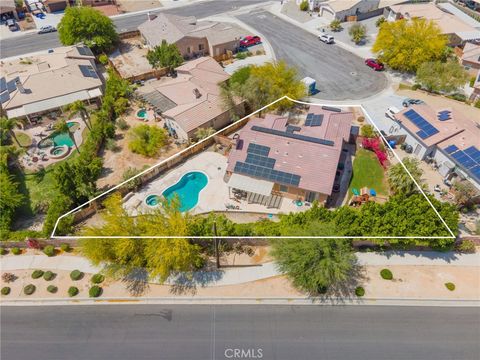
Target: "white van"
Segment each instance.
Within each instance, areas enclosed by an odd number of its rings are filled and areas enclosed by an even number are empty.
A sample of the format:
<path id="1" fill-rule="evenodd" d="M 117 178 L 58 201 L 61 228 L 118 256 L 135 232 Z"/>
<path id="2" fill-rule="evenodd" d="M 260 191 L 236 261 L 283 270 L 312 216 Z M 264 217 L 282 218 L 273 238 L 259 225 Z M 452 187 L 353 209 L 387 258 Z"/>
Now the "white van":
<path id="1" fill-rule="evenodd" d="M 395 115 L 396 114 L 400 112 L 401 111 L 397 108 L 393 106 L 392 106 L 388 108 L 385 114 L 386 117 L 391 119 L 395 121 L 396 120 Z"/>
<path id="2" fill-rule="evenodd" d="M 319 40 L 320 40 L 327 44 L 331 44 L 334 43 L 334 37 L 328 34 L 324 33 L 323 33 L 318 36 Z"/>

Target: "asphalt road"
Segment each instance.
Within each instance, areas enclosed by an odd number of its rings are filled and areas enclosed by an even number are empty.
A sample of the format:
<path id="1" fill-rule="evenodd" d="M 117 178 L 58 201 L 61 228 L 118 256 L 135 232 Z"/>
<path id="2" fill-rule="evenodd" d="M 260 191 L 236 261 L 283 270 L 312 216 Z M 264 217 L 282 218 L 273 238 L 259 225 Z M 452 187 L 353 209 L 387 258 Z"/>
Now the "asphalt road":
<path id="1" fill-rule="evenodd" d="M 472 360 L 477 359 L 480 352 L 480 316 L 478 308 L 339 306 L 206 306 L 116 305 L 92 306 L 8 307 L 1 308 L 1 360 L 110 360 L 171 360 L 243 359 L 328 360 L 397 360 L 401 359 L 416 360 Z"/>
<path id="2" fill-rule="evenodd" d="M 32 33 L 6 39 L 0 41 L 0 58 L 11 57 L 61 46 L 57 33 L 38 34 Z M 194 16 L 201 18 L 239 9 L 240 7 L 252 5 L 259 3 L 266 2 L 266 0 L 211 0 L 213 1 L 202 2 L 167 10 L 160 10 L 169 13 L 184 16 Z M 147 20 L 147 15 L 142 13 L 113 18 L 114 23 L 119 32 L 125 32 L 137 29 L 139 25 Z M 160 12 L 158 11 L 151 13 L 154 14 Z"/>
<path id="3" fill-rule="evenodd" d="M 236 16 L 241 20 L 262 34 L 271 44 L 278 60 L 283 59 L 289 64 L 298 68 L 302 77 L 308 76 L 317 80 L 317 88 L 320 92 L 315 97 L 327 100 L 353 100 L 365 98 L 367 94 L 371 96 L 386 88 L 388 84 L 386 76 L 382 73 L 374 71 L 366 66 L 363 59 L 334 44 L 329 45 L 321 42 L 312 34 L 263 10 L 258 10 L 251 13 Z"/>

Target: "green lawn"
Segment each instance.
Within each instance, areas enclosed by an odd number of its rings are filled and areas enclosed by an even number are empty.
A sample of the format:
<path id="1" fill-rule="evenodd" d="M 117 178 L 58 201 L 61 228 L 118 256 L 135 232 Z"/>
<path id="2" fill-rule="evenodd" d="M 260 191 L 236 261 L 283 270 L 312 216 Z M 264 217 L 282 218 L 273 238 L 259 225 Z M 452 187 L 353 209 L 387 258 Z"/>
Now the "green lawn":
<path id="1" fill-rule="evenodd" d="M 24 132 L 16 131 L 15 134 L 16 138 L 19 142 L 21 147 L 27 147 L 31 145 L 32 141 L 30 137 L 25 133 Z M 14 140 L 15 145 L 17 145 L 17 144 Z"/>
<path id="2" fill-rule="evenodd" d="M 385 182 L 385 176 L 383 167 L 380 164 L 374 152 L 363 149 L 359 149 L 356 154 L 353 164 L 353 173 L 349 188 L 349 194 L 352 195 L 352 188 L 355 188 L 359 190 L 363 187 L 367 187 L 376 191 L 378 195 L 386 195 L 388 194 Z"/>

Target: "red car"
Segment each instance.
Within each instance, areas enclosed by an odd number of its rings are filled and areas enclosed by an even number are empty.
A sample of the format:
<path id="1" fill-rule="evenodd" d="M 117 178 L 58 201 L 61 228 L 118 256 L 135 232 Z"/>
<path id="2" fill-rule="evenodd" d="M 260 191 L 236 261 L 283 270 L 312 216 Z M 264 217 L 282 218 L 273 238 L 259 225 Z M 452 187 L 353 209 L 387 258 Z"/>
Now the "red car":
<path id="1" fill-rule="evenodd" d="M 384 70 L 384 66 L 382 63 L 375 59 L 371 58 L 365 60 L 365 64 L 369 67 L 375 70 L 375 71 L 379 71 Z"/>
<path id="2" fill-rule="evenodd" d="M 256 45 L 261 43 L 261 38 L 258 36 L 246 36 L 245 38 L 241 39 L 239 45 L 241 48 L 245 48 Z"/>

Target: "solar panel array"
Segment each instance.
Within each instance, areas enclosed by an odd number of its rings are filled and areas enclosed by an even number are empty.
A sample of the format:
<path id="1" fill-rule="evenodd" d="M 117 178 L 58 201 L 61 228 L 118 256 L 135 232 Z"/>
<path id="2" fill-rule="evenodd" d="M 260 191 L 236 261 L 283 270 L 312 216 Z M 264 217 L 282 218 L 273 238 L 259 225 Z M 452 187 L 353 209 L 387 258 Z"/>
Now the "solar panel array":
<path id="1" fill-rule="evenodd" d="M 442 111 L 437 114 L 437 117 L 439 121 L 445 121 L 451 119 L 451 111 L 445 110 L 446 111 Z"/>
<path id="2" fill-rule="evenodd" d="M 84 46 L 77 46 L 77 49 L 80 55 L 85 56 L 93 56 L 93 54 L 91 50 L 88 47 Z"/>
<path id="3" fill-rule="evenodd" d="M 414 124 L 420 129 L 416 134 L 422 139 L 426 139 L 433 135 L 438 133 L 439 131 L 419 114 L 418 114 L 415 110 L 411 109 L 403 114 Z"/>
<path id="4" fill-rule="evenodd" d="M 302 135 L 294 133 L 290 133 L 274 129 L 257 126 L 252 126 L 252 130 L 273 135 L 275 135 L 293 139 L 324 145 L 330 146 L 334 146 L 334 142 L 330 140 L 327 140 L 309 136 Z"/>
<path id="5" fill-rule="evenodd" d="M 247 149 L 247 152 L 250 153 L 266 157 L 269 155 L 270 147 L 265 146 L 252 143 L 250 143 Z"/>
<path id="6" fill-rule="evenodd" d="M 275 165 L 276 160 L 272 158 L 262 156 L 250 153 L 248 153 L 245 162 L 251 164 L 269 168 L 273 169 Z"/>
<path id="7" fill-rule="evenodd" d="M 318 114 L 309 113 L 306 118 L 305 125 L 306 126 L 321 126 L 324 116 L 323 114 Z"/>
<path id="8" fill-rule="evenodd" d="M 301 128 L 297 126 L 289 125 L 287 125 L 286 130 L 286 132 L 292 133 L 296 131 L 301 131 Z"/>
<path id="9" fill-rule="evenodd" d="M 20 80 L 19 76 L 7 82 L 5 77 L 1 77 L 0 80 L 0 103 L 2 104 L 9 100 L 11 98 L 9 94 L 18 89 L 16 84 L 18 80 L 19 82 Z"/>
<path id="10" fill-rule="evenodd" d="M 260 166 L 237 161 L 234 168 L 234 172 L 246 175 L 257 177 L 271 181 L 277 183 L 288 185 L 298 186 L 300 182 L 300 176 L 293 174 L 264 167 Z"/>
<path id="11" fill-rule="evenodd" d="M 98 78 L 98 76 L 92 66 L 88 65 L 79 65 L 79 67 L 81 71 L 83 76 L 85 77 Z"/>
<path id="12" fill-rule="evenodd" d="M 472 174 L 476 178 L 480 181 L 480 152 L 475 146 L 471 146 L 464 150 L 460 150 L 456 145 L 450 145 L 443 150 L 448 154 L 459 164 L 466 170 Z"/>

